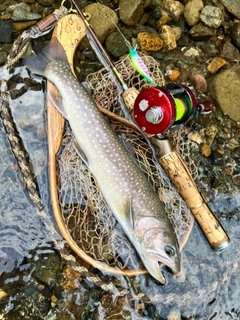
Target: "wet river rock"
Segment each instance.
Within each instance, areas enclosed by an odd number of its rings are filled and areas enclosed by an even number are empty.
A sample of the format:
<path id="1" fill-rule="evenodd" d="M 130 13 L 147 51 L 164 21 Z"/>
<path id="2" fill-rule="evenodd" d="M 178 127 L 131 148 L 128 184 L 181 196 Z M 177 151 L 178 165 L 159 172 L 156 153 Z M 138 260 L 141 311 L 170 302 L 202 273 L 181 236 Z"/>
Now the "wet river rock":
<path id="1" fill-rule="evenodd" d="M 144 10 L 143 5 L 141 0 L 120 0 L 119 3 L 119 12 L 120 18 L 126 25 L 131 26 L 135 25 L 140 19 L 143 15 L 144 14 Z"/>
<path id="2" fill-rule="evenodd" d="M 128 53 L 129 49 L 124 38 L 122 36 L 118 31 L 114 31 L 106 38 L 105 43 L 106 48 L 108 52 L 110 52 L 113 56 L 118 58 L 119 57 L 127 53 Z M 125 28 L 124 30 L 121 30 L 125 37 L 128 41 L 130 40 L 132 35 L 131 31 Z"/>
<path id="3" fill-rule="evenodd" d="M 230 42 L 226 42 L 223 46 L 223 49 L 220 55 L 221 58 L 228 60 L 238 60 L 240 59 L 240 55 L 238 49 L 232 44 Z"/>
<path id="4" fill-rule="evenodd" d="M 11 20 L 1 21 L 0 19 L 0 31 L 1 29 L 0 36 L 0 43 L 11 43 L 12 39 L 12 24 Z"/>
<path id="5" fill-rule="evenodd" d="M 14 11 L 11 18 L 14 21 L 21 21 L 36 20 L 41 19 L 42 16 L 40 14 L 26 11 L 26 10 L 20 7 L 17 7 Z"/>
<path id="6" fill-rule="evenodd" d="M 212 28 L 217 28 L 221 25 L 224 20 L 224 17 L 221 10 L 217 7 L 213 6 L 205 6 L 202 10 L 200 16 L 200 20 L 206 25 Z"/>
<path id="7" fill-rule="evenodd" d="M 205 40 L 209 39 L 214 36 L 216 35 L 216 28 L 212 28 L 203 24 L 201 21 L 200 23 L 192 27 L 189 32 L 189 35 L 193 38 L 197 40 Z"/>
<path id="8" fill-rule="evenodd" d="M 229 116 L 232 119 L 236 121 L 240 121 L 239 105 L 240 97 L 240 66 L 236 65 L 226 70 L 220 72 L 214 76 L 209 86 L 211 94 L 216 104 L 221 110 L 225 114 Z"/>
<path id="9" fill-rule="evenodd" d="M 240 19 L 240 8 L 239 1 L 233 0 L 219 0 L 220 2 L 226 9 L 228 11 L 232 14 L 237 18 Z"/>
<path id="10" fill-rule="evenodd" d="M 184 9 L 184 16 L 185 20 L 189 26 L 193 26 L 197 24 L 199 22 L 200 18 L 200 13 L 204 6 L 203 1 L 201 0 L 192 0 L 187 3 Z"/>
<path id="11" fill-rule="evenodd" d="M 90 18 L 89 22 L 94 30 L 100 42 L 103 42 L 108 36 L 110 34 L 114 31 L 115 27 L 115 26 L 118 22 L 118 18 L 117 14 L 113 10 L 106 6 L 103 6 L 99 3 L 93 3 L 84 8 L 84 12 L 90 15 Z"/>
<path id="12" fill-rule="evenodd" d="M 234 24 L 230 29 L 229 33 L 234 45 L 236 45 L 236 47 L 240 48 L 240 22 L 238 22 Z"/>

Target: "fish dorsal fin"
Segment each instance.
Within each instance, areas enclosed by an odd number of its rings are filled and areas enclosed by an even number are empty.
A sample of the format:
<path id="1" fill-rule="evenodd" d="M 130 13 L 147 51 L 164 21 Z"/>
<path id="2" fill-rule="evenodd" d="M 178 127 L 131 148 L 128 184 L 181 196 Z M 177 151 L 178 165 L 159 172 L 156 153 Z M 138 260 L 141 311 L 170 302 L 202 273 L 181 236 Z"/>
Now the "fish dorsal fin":
<path id="1" fill-rule="evenodd" d="M 87 157 L 82 149 L 76 141 L 74 141 L 74 148 L 77 153 L 82 160 L 87 167 L 88 165 L 88 161 Z"/>
<path id="2" fill-rule="evenodd" d="M 127 219 L 134 230 L 134 216 L 132 204 L 132 195 L 130 195 L 127 197 L 126 206 L 126 221 Z"/>
<path id="3" fill-rule="evenodd" d="M 47 94 L 49 98 L 58 111 L 60 112 L 65 119 L 67 119 L 67 116 L 64 109 L 63 104 L 62 97 L 60 93 L 56 88 L 57 87 L 50 86 L 52 87 L 48 87 L 48 89 Z"/>

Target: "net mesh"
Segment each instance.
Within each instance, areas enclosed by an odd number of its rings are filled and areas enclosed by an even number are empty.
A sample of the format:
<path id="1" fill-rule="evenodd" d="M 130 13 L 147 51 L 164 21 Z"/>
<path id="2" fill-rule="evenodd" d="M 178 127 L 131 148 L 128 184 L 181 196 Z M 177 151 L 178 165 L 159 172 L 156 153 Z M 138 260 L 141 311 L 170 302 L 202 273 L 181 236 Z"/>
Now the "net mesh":
<path id="1" fill-rule="evenodd" d="M 60 207 L 60 213 L 67 228 L 74 242 L 89 256 L 110 266 L 119 268 L 123 270 L 130 269 L 130 270 L 143 269 L 140 259 L 107 205 L 98 188 L 93 176 L 79 156 L 74 146 L 74 139 L 69 126 L 66 122 L 61 148 L 57 157 L 57 170 L 58 192 Z M 192 228 L 193 218 L 189 210 L 176 191 L 160 166 L 153 156 L 152 151 L 145 137 L 139 132 L 115 120 L 108 118 L 110 124 L 137 164 L 145 174 L 159 196 L 174 227 L 181 248 L 185 242 Z M 121 105 L 119 101 L 119 91 L 113 80 L 112 75 L 105 68 L 93 74 L 89 75 L 86 79 L 93 91 L 93 97 L 101 106 L 118 115 L 123 116 Z M 125 57 L 116 64 L 117 69 L 122 75 L 129 87 L 134 86 L 139 91 L 150 86 L 135 70 L 132 66 L 129 57 Z M 147 66 L 156 85 L 164 86 L 164 77 L 160 70 L 157 62 L 151 56 L 143 56 L 142 58 Z M 169 138 L 174 139 L 180 153 L 188 153 L 186 142 L 182 148 L 181 145 L 187 132 L 181 133 L 177 132 L 169 134 Z M 192 172 L 194 173 L 194 165 L 189 157 L 188 161 Z"/>

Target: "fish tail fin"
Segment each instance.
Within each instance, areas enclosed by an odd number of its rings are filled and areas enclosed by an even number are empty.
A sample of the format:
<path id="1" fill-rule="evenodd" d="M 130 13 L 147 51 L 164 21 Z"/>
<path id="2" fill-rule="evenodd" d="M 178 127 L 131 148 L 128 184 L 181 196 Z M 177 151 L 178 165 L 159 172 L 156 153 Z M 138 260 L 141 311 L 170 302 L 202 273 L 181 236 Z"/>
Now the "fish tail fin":
<path id="1" fill-rule="evenodd" d="M 52 61 L 57 59 L 61 60 L 68 61 L 67 58 L 66 54 L 62 46 L 58 40 L 58 39 L 54 37 L 38 54 L 33 54 L 23 59 L 23 64 L 27 66 L 32 72 L 40 75 L 44 75 L 44 72 L 47 65 Z"/>

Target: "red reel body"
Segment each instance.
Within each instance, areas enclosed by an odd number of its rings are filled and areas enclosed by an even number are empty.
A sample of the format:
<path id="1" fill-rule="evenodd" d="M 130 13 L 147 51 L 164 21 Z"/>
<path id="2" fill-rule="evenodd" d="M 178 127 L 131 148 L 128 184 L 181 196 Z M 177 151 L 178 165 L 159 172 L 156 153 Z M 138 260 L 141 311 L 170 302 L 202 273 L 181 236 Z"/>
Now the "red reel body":
<path id="1" fill-rule="evenodd" d="M 196 100 L 194 94 L 188 87 L 172 83 L 164 88 L 147 88 L 140 92 L 135 101 L 134 106 L 134 118 L 140 129 L 148 134 L 158 134 L 168 130 L 172 127 L 184 123 L 197 114 Z"/>

